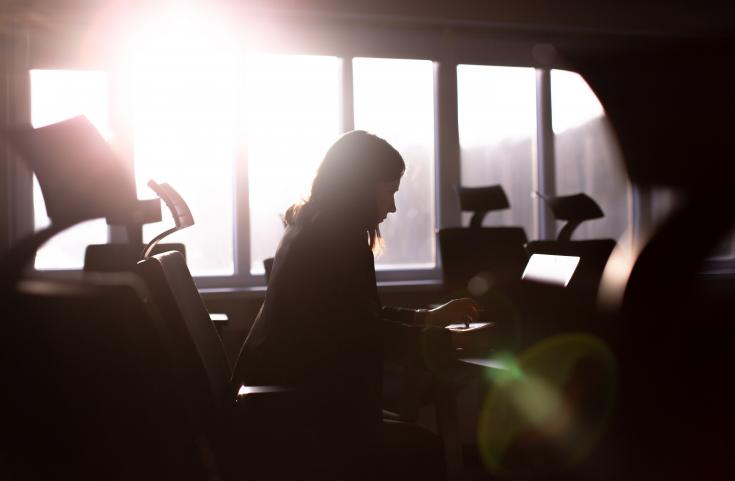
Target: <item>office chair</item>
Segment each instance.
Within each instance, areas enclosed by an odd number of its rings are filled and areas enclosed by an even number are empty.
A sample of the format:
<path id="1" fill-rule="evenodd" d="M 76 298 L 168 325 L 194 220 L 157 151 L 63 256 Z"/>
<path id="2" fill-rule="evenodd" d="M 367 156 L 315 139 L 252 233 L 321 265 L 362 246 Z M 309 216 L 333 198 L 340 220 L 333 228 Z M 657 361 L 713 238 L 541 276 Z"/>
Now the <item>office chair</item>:
<path id="1" fill-rule="evenodd" d="M 208 438 L 212 439 L 222 475 L 226 478 L 234 478 L 245 473 L 253 479 L 282 479 L 320 473 L 323 467 L 313 463 L 325 460 L 318 446 L 309 441 L 321 418 L 329 413 L 313 409 L 320 404 L 313 399 L 319 393 L 303 392 L 292 386 L 241 386 L 231 383 L 231 371 L 221 342 L 181 254 L 177 252 L 168 252 L 149 257 L 138 264 L 138 271 L 151 290 L 150 301 L 161 308 L 165 321 L 166 329 L 175 351 L 174 363 L 183 371 L 187 381 L 186 396 L 200 415 L 195 427 Z"/>
<path id="2" fill-rule="evenodd" d="M 188 380 L 189 398 L 208 424 L 218 416 L 216 412 L 228 405 L 225 400 L 235 395 L 230 384 L 230 368 L 223 346 L 190 274 L 182 253 L 175 251 L 171 251 L 152 256 L 140 262 L 137 266 L 137 271 L 150 289 L 151 296 L 148 301 L 154 303 L 160 310 L 163 316 L 166 330 L 176 351 L 175 359 Z"/>
<path id="3" fill-rule="evenodd" d="M 201 421 L 192 401 L 181 394 L 188 381 L 174 359 L 171 339 L 158 313 L 140 279 L 129 273 L 105 274 L 85 273 L 81 280 L 57 281 L 26 279 L 28 265 L 41 244 L 60 231 L 84 220 L 105 217 L 109 223 L 136 227 L 160 219 L 159 201 L 137 201 L 132 174 L 119 160 L 87 119 L 79 117 L 37 129 L 21 126 L 1 132 L 38 176 L 52 224 L 13 246 L 0 261 L 0 295 L 7 316 L 0 325 L 0 366 L 7 389 L 0 400 L 3 430 L 2 443 L 13 479 L 210 480 L 220 476 L 213 454 L 212 442 L 199 427 Z M 186 212 L 178 210 L 177 198 L 173 198 L 177 228 L 188 222 Z M 142 254 L 147 255 L 161 237 L 157 237 Z"/>
<path id="4" fill-rule="evenodd" d="M 603 217 L 604 213 L 596 202 L 584 193 L 580 193 L 572 195 L 551 197 L 542 196 L 550 208 L 555 219 L 567 222 L 560 230 L 556 240 L 539 240 L 528 242 L 525 247 L 528 255 L 539 254 L 571 256 L 579 257 L 579 263 L 567 287 L 590 302 L 594 302 L 602 275 L 608 259 L 617 244 L 615 239 L 571 240 L 574 231 L 584 221 Z"/>
<path id="5" fill-rule="evenodd" d="M 527 258 L 524 248 L 527 238 L 524 229 L 518 226 L 502 227 L 482 227 L 482 221 L 488 213 L 509 208 L 509 202 L 501 185 L 474 188 L 460 187 L 458 191 L 461 210 L 473 213 L 468 227 L 458 227 L 439 229 L 438 236 L 444 284 L 450 298 L 459 295 L 469 295 L 480 300 L 488 311 L 488 318 L 509 318 L 512 314 L 506 311 L 512 308 L 515 286 L 520 278 Z M 501 298 L 504 302 L 496 302 Z M 509 306 L 507 299 L 511 299 Z"/>
<path id="6" fill-rule="evenodd" d="M 571 240 L 574 230 L 584 221 L 605 216 L 598 204 L 586 194 L 579 194 L 555 197 L 543 197 L 556 219 L 566 221 L 555 240 L 540 240 L 528 242 L 526 248 L 529 257 L 537 254 L 555 256 L 564 256 L 578 258 L 578 263 L 567 284 L 556 284 L 531 278 L 524 279 L 520 285 L 523 299 L 523 337 L 522 344 L 527 345 L 553 334 L 580 329 L 597 331 L 606 329 L 606 323 L 590 321 L 598 317 L 597 309 L 597 295 L 601 279 L 610 254 L 617 245 L 614 239 Z"/>
<path id="7" fill-rule="evenodd" d="M 209 447 L 207 439 L 197 436 L 192 423 L 195 414 L 182 399 L 181 388 L 188 381 L 177 374 L 162 329 L 161 319 L 154 307 L 144 302 L 146 291 L 139 279 L 129 274 L 88 275 L 76 281 L 28 279 L 15 280 L 13 292 L 5 292 L 7 318 L 2 325 L 2 365 L 3 377 L 2 421 L 8 468 L 13 479 L 147 480 L 174 479 L 208 481 L 216 471 L 207 461 Z"/>
<path id="8" fill-rule="evenodd" d="M 86 272 L 131 272 L 135 270 L 135 266 L 141 257 L 146 245 L 140 244 L 131 246 L 129 243 L 113 243 L 109 244 L 92 244 L 87 246 L 85 250 L 83 269 Z M 156 254 L 171 251 L 176 251 L 181 252 L 184 257 L 186 257 L 186 248 L 184 243 L 168 243 L 166 244 L 157 244 L 151 253 Z"/>

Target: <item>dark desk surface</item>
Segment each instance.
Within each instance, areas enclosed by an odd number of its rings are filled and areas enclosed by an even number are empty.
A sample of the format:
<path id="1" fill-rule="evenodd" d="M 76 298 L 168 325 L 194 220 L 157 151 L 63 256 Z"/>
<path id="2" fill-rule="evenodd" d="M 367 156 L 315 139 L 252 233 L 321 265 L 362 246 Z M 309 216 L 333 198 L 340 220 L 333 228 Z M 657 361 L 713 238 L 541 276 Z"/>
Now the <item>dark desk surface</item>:
<path id="1" fill-rule="evenodd" d="M 485 368 L 505 371 L 511 369 L 511 368 L 507 360 L 489 357 L 491 358 L 468 357 L 458 356 L 456 361 L 463 365 L 476 366 Z"/>

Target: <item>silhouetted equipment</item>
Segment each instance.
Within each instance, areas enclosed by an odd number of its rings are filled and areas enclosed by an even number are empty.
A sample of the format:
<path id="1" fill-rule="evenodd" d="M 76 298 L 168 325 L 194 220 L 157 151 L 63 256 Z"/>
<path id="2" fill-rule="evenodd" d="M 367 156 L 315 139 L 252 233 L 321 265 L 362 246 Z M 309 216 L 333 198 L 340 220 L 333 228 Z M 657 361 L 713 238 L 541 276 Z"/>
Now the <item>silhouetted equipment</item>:
<path id="1" fill-rule="evenodd" d="M 443 274 L 443 281 L 447 298 L 470 296 L 479 301 L 485 310 L 483 317 L 487 319 L 502 320 L 498 325 L 498 337 L 506 340 L 498 342 L 498 346 L 507 344 L 508 348 L 516 344 L 518 315 L 516 306 L 518 286 L 527 258 L 524 245 L 528 239 L 522 226 L 504 226 L 482 227 L 482 221 L 488 213 L 509 208 L 509 202 L 501 185 L 484 187 L 461 187 L 457 189 L 462 211 L 471 211 L 472 215 L 469 227 L 456 227 L 440 229 L 438 235 Z"/>
<path id="2" fill-rule="evenodd" d="M 0 135 L 21 157 L 36 175 L 43 194 L 51 224 L 49 228 L 37 232 L 13 246 L 3 261 L 2 269 L 6 274 L 5 280 L 17 279 L 33 257 L 38 247 L 55 234 L 79 222 L 104 216 L 110 224 L 137 225 L 160 220 L 159 201 L 139 201 L 136 196 L 135 185 L 131 169 L 115 155 L 107 143 L 86 117 L 80 116 L 36 129 L 28 125 L 14 127 L 3 130 Z"/>
<path id="3" fill-rule="evenodd" d="M 592 321 L 597 318 L 597 295 L 600 282 L 609 257 L 616 245 L 615 239 L 571 240 L 574 230 L 584 221 L 603 217 L 603 212 L 597 203 L 583 192 L 578 194 L 555 197 L 543 197 L 556 219 L 568 222 L 560 229 L 557 240 L 540 240 L 528 242 L 525 248 L 533 260 L 544 255 L 549 269 L 569 267 L 575 263 L 571 276 L 566 279 L 567 283 L 552 282 L 554 275 L 550 271 L 547 279 L 542 275 L 527 276 L 525 271 L 521 289 L 523 317 L 523 345 L 529 345 L 543 338 L 557 333 L 581 330 L 598 333 L 607 327 L 605 323 Z"/>
<path id="4" fill-rule="evenodd" d="M 152 253 L 156 246 L 162 239 L 171 234 L 190 226 L 194 225 L 194 219 L 188 206 L 184 200 L 176 190 L 167 183 L 158 183 L 150 179 L 147 185 L 163 200 L 170 211 L 175 224 L 173 227 L 159 234 L 152 240 L 148 244 L 141 257 L 146 258 Z"/>
<path id="5" fill-rule="evenodd" d="M 174 362 L 185 382 L 185 394 L 181 401 L 189 406 L 197 415 L 195 427 L 198 434 L 215 442 L 218 454 L 227 446 L 227 422 L 232 415 L 227 410 L 234 406 L 235 393 L 230 385 L 230 368 L 221 342 L 190 275 L 183 256 L 176 251 L 150 257 L 140 262 L 138 271 L 151 290 L 150 302 L 159 307 L 164 320 L 166 333 L 174 352 Z"/>
<path id="6" fill-rule="evenodd" d="M 596 301 L 598 287 L 609 256 L 618 243 L 613 239 L 571 240 L 574 230 L 584 221 L 603 217 L 604 213 L 596 202 L 584 193 L 554 197 L 543 197 L 556 219 L 567 222 L 561 229 L 556 240 L 540 240 L 528 242 L 525 246 L 529 256 L 533 254 L 541 254 L 579 257 L 579 263 L 567 287 L 576 296 L 581 296 L 587 305 L 593 305 Z"/>
<path id="7" fill-rule="evenodd" d="M 510 205 L 502 186 L 498 185 L 472 188 L 468 187 L 459 187 L 458 193 L 461 210 L 473 212 L 470 222 L 470 228 L 481 228 L 484 218 L 490 211 L 494 211 L 508 209 Z"/>
<path id="8" fill-rule="evenodd" d="M 470 280 L 477 276 L 481 276 L 490 287 L 503 285 L 511 281 L 516 282 L 520 277 L 527 258 L 523 247 L 527 240 L 523 227 L 482 227 L 483 218 L 490 212 L 509 208 L 509 203 L 503 188 L 499 185 L 473 188 L 463 187 L 458 188 L 461 211 L 469 211 L 473 213 L 469 227 L 444 228 L 439 230 L 439 242 L 445 286 L 449 291 L 466 290 Z"/>
<path id="9" fill-rule="evenodd" d="M 156 217 L 155 209 L 151 212 L 145 202 L 138 201 L 131 167 L 118 158 L 107 143 L 86 117 L 80 116 L 36 129 L 28 125 L 6 129 L 2 136 L 20 155 L 37 177 L 44 199 L 48 216 L 54 225 L 75 223 L 94 218 L 105 217 L 114 224 L 145 223 L 149 217 Z"/>
<path id="10" fill-rule="evenodd" d="M 90 245 L 85 249 L 84 270 L 96 272 L 113 272 L 132 271 L 138 261 L 152 254 L 175 250 L 186 256 L 186 251 L 184 243 L 168 244 L 159 244 L 166 236 L 185 228 L 194 225 L 194 219 L 187 204 L 174 188 L 166 183 L 159 184 L 151 179 L 147 184 L 168 207 L 175 224 L 173 227 L 157 235 L 145 246 L 140 243 L 142 224 L 127 225 L 129 238 L 127 243 L 114 243 Z M 158 218 L 149 218 L 145 223 L 154 222 L 160 219 L 160 206 L 158 198 L 148 202 L 154 201 L 159 213 Z"/>
<path id="11" fill-rule="evenodd" d="M 178 398 L 175 374 L 159 331 L 160 320 L 154 310 L 142 303 L 144 288 L 138 279 L 129 275 L 88 276 L 80 281 L 21 280 L 21 273 L 43 241 L 76 222 L 99 216 L 141 218 L 125 209 L 138 209 L 132 189 L 111 189 L 99 203 L 94 200 L 103 190 L 77 186 L 77 179 L 85 177 L 78 171 L 71 177 L 64 162 L 73 146 L 96 147 L 68 160 L 76 164 L 88 154 L 87 163 L 110 167 L 109 173 L 115 174 L 114 159 L 86 136 L 96 133 L 86 121 L 75 119 L 63 125 L 50 126 L 48 130 L 21 133 L 12 140 L 21 142 L 23 158 L 44 174 L 40 184 L 52 212 L 51 226 L 15 245 L 2 261 L 3 265 L 13 264 L 16 268 L 3 270 L 2 299 L 7 316 L 2 324 L 0 356 L 5 389 L 2 398 L 3 443 L 8 451 L 8 465 L 14 479 L 180 479 L 202 480 L 207 478 L 198 442 L 192 435 L 188 414 L 170 400 Z M 46 141 L 58 147 L 57 158 Z M 126 185 L 124 178 L 115 180 L 117 186 Z"/>
<path id="12" fill-rule="evenodd" d="M 550 197 L 537 193 L 541 197 L 545 200 L 555 218 L 558 220 L 567 222 L 560 231 L 557 237 L 557 241 L 570 241 L 574 230 L 584 221 L 604 217 L 604 213 L 596 202 L 584 193 L 554 197 Z"/>
<path id="13" fill-rule="evenodd" d="M 172 344 L 176 353 L 175 357 L 187 380 L 188 400 L 194 404 L 196 410 L 206 422 L 208 429 L 213 429 L 215 420 L 220 416 L 219 411 L 229 404 L 224 400 L 229 398 L 233 403 L 235 398 L 230 382 L 231 372 L 222 344 L 186 265 L 184 257 L 178 252 L 169 252 L 149 257 L 138 264 L 138 271 L 148 286 L 152 294 L 151 300 L 159 307 L 166 324 L 166 332 L 170 335 Z"/>
<path id="14" fill-rule="evenodd" d="M 135 245 L 131 245 L 127 243 L 112 243 L 108 244 L 89 244 L 85 250 L 84 267 L 84 271 L 91 272 L 117 272 L 132 271 L 135 267 L 136 263 L 141 260 L 141 253 L 145 250 L 145 246 L 141 244 Z M 177 251 L 186 256 L 186 249 L 184 243 L 168 243 L 166 244 L 157 244 L 153 249 L 152 254 L 157 254 L 170 251 Z"/>
<path id="15" fill-rule="evenodd" d="M 216 476 L 217 467 L 211 462 L 210 440 L 196 435 L 193 422 L 197 416 L 182 399 L 181 389 L 187 382 L 173 362 L 172 352 L 155 306 L 143 301 L 149 297 L 139 278 L 129 273 L 87 274 L 80 280 L 53 281 L 23 278 L 24 270 L 42 243 L 65 228 L 87 219 L 104 217 L 113 224 L 136 225 L 160 218 L 159 202 L 137 201 L 131 172 L 122 166 L 102 138 L 85 118 L 75 118 L 39 129 L 17 128 L 3 134 L 38 175 L 52 225 L 17 243 L 0 261 L 3 267 L 0 294 L 8 317 L 3 319 L 0 352 L 4 393 L 0 401 L 2 417 L 2 444 L 7 453 L 6 463 L 14 479 L 153 479 L 206 480 Z"/>
<path id="16" fill-rule="evenodd" d="M 204 481 L 211 478 L 208 466 L 208 440 L 196 437 L 191 422 L 197 414 L 187 411 L 187 404 L 182 402 L 181 388 L 189 381 L 178 375 L 162 332 L 163 326 L 154 306 L 144 303 L 146 288 L 135 276 L 119 274 L 87 275 L 83 281 L 24 280 L 19 282 L 5 307 L 10 316 L 3 324 L 0 354 L 3 372 L 2 421 L 12 479 L 145 480 L 176 479 Z"/>
<path id="17" fill-rule="evenodd" d="M 139 263 L 138 270 L 152 292 L 151 300 L 162 312 L 168 337 L 175 353 L 174 361 L 186 383 L 184 400 L 197 415 L 195 423 L 198 434 L 213 441 L 215 455 L 219 462 L 221 475 L 236 476 L 246 470 L 251 475 L 257 474 L 297 473 L 296 466 L 303 466 L 303 461 L 296 461 L 308 450 L 297 445 L 304 434 L 295 423 L 294 414 L 299 412 L 299 404 L 293 389 L 285 386 L 250 386 L 238 397 L 239 386 L 231 383 L 231 370 L 220 339 L 186 265 L 184 258 L 179 252 L 169 252 L 149 257 Z M 300 413 L 309 417 L 315 413 Z M 276 459 L 286 462 L 280 465 Z"/>

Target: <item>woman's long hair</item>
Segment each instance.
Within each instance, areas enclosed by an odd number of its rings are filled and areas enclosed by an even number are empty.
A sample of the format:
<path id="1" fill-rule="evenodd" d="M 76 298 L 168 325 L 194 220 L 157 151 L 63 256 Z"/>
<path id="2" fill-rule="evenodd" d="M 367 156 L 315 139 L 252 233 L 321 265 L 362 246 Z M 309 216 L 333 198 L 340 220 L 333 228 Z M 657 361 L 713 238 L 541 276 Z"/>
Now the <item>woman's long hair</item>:
<path id="1" fill-rule="evenodd" d="M 377 183 L 383 181 L 392 181 L 400 179 L 405 170 L 405 163 L 396 149 L 383 139 L 361 130 L 346 132 L 330 147 L 320 165 L 313 181 L 309 198 L 290 207 L 285 214 L 283 219 L 286 225 L 304 221 L 308 222 L 323 216 L 346 222 L 353 223 L 366 230 L 370 247 L 374 250 L 383 243 L 377 220 L 375 189 Z"/>

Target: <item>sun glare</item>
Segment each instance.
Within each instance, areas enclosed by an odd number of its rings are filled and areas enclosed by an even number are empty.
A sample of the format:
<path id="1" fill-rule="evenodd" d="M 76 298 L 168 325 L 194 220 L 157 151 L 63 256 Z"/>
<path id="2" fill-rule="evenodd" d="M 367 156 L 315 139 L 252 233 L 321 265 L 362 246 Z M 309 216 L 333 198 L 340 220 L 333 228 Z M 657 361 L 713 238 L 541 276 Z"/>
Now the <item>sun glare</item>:
<path id="1" fill-rule="evenodd" d="M 282 234 L 280 216 L 290 204 L 307 194 L 314 172 L 326 149 L 340 132 L 339 81 L 340 61 L 334 57 L 286 55 L 245 55 L 253 40 L 248 28 L 236 30 L 224 13 L 187 4 L 152 13 L 132 27 L 125 60 L 126 89 L 132 93 L 127 103 L 133 129 L 136 176 L 140 197 L 150 197 L 146 184 L 150 178 L 169 183 L 180 192 L 190 205 L 197 227 L 171 236 L 171 241 L 186 242 L 188 261 L 195 275 L 229 275 L 235 271 L 233 245 L 236 207 L 235 184 L 246 184 L 236 178 L 236 161 L 247 159 L 251 236 L 251 273 L 262 272 L 262 260 L 272 254 Z M 164 218 L 164 223 L 144 227 L 144 237 L 148 239 L 165 229 L 171 221 Z"/>
<path id="2" fill-rule="evenodd" d="M 208 11 L 201 12 L 189 7 L 172 9 L 138 24 L 131 33 L 132 41 L 125 59 L 125 87 L 131 97 L 127 100 L 133 131 L 136 180 L 140 197 L 152 197 L 146 185 L 149 179 L 166 182 L 179 191 L 189 204 L 198 227 L 171 236 L 170 242 L 186 242 L 188 263 L 196 275 L 229 275 L 234 272 L 233 245 L 233 181 L 236 150 L 237 111 L 235 102 L 238 92 L 236 41 L 225 20 Z M 149 239 L 170 226 L 170 220 L 164 218 L 164 223 L 144 226 L 144 238 Z"/>
<path id="3" fill-rule="evenodd" d="M 251 273 L 264 272 L 262 261 L 274 253 L 282 235 L 283 229 L 280 217 L 291 204 L 308 195 L 315 172 L 327 149 L 340 133 L 340 115 L 339 96 L 335 94 L 340 88 L 340 61 L 335 57 L 284 55 L 252 55 L 245 61 L 242 111 L 246 114 L 245 141 L 247 146 L 250 208 L 250 222 L 252 234 L 251 255 Z"/>

